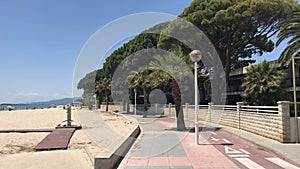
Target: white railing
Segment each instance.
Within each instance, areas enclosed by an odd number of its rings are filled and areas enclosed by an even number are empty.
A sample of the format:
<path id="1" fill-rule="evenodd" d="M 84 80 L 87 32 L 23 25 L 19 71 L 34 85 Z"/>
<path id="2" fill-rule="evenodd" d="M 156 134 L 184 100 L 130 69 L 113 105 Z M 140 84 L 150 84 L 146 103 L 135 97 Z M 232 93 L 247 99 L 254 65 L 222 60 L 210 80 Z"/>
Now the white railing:
<path id="1" fill-rule="evenodd" d="M 241 106 L 241 111 L 251 112 L 262 113 L 278 114 L 278 106 Z"/>
<path id="2" fill-rule="evenodd" d="M 278 106 L 251 106 L 241 105 L 241 106 L 239 109 L 241 111 L 248 112 L 252 112 L 268 114 L 278 114 Z M 212 103 L 211 108 L 211 109 L 216 110 L 223 110 L 234 111 L 238 111 L 238 106 L 239 105 L 213 105 Z M 158 107 L 159 109 L 163 108 L 167 108 L 172 109 L 170 108 L 175 108 L 175 105 L 173 104 L 152 104 L 151 106 L 153 110 L 154 106 L 156 110 Z M 195 109 L 195 105 L 194 105 L 184 104 L 186 105 L 181 105 L 183 109 L 187 108 L 191 109 Z M 209 109 L 209 105 L 198 105 L 198 109 Z M 137 109 L 139 110 L 143 109 L 144 104 L 137 104 Z M 148 108 L 150 108 L 150 106 L 148 103 Z M 187 106 L 189 107 L 186 107 Z"/>
<path id="3" fill-rule="evenodd" d="M 237 110 L 237 106 L 235 105 L 212 105 L 212 108 L 218 110 L 232 110 L 236 111 Z"/>
<path id="4" fill-rule="evenodd" d="M 198 108 L 201 109 L 208 109 L 208 105 L 198 105 Z M 194 110 L 195 106 L 196 105 L 188 105 L 188 108 L 193 108 Z M 185 105 L 181 105 L 184 107 L 185 107 Z"/>
<path id="5" fill-rule="evenodd" d="M 162 115 L 164 111 L 164 108 L 172 108 L 176 106 L 165 104 L 147 104 L 147 114 L 150 115 Z M 134 104 L 130 104 L 130 105 L 132 112 L 136 112 L 137 114 L 143 114 L 144 112 L 144 104 L 136 104 L 136 111 L 135 110 L 135 106 Z"/>

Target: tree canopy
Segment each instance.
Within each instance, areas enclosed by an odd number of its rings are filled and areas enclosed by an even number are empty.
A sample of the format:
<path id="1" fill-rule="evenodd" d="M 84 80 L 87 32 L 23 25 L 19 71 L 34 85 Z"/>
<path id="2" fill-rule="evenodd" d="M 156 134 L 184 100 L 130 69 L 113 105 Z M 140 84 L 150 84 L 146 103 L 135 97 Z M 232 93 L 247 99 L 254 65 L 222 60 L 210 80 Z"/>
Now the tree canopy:
<path id="1" fill-rule="evenodd" d="M 205 33 L 214 45 L 222 61 L 225 72 L 228 80 L 230 70 L 250 64 L 256 62 L 250 58 L 254 55 L 261 55 L 265 52 L 269 52 L 273 50 L 274 44 L 270 38 L 278 32 L 278 23 L 284 19 L 292 11 L 300 6 L 293 0 L 194 0 L 189 7 L 186 8 L 179 16 L 191 22 Z"/>
<path id="2" fill-rule="evenodd" d="M 292 14 L 288 16 L 286 20 L 282 21 L 279 26 L 280 26 L 280 32 L 278 36 L 279 38 L 276 44 L 277 45 L 278 45 L 284 40 L 289 38 L 288 45 L 281 54 L 280 58 L 279 59 L 284 63 L 290 58 L 294 55 L 300 55 L 300 13 L 300 9 L 297 10 L 291 13 Z"/>
<path id="3" fill-rule="evenodd" d="M 279 24 L 293 11 L 300 8 L 295 0 L 194 0 L 179 16 L 177 20 L 182 19 L 190 22 L 204 32 L 199 36 L 206 35 L 215 48 L 220 57 L 221 63 L 214 67 L 214 71 L 224 70 L 226 80 L 228 81 L 230 70 L 245 66 L 255 62 L 252 58 L 253 55 L 262 55 L 263 53 L 272 51 L 274 47 L 274 43 L 271 39 L 280 29 Z M 88 74 L 78 84 L 79 89 L 85 89 L 84 93 L 89 96 L 92 90 L 95 90 L 95 81 L 100 81 L 104 78 L 112 78 L 116 70 L 122 61 L 130 55 L 142 50 L 152 48 L 162 48 L 172 52 L 180 50 L 185 57 L 191 50 L 185 42 L 181 42 L 171 37 L 162 34 L 168 31 L 167 35 L 172 35 L 171 31 L 180 31 L 189 26 L 177 24 L 175 20 L 174 22 L 164 23 L 155 26 L 143 32 L 113 52 L 106 60 L 102 69 Z M 151 53 L 142 57 L 146 58 L 151 57 Z M 192 37 L 194 36 L 187 33 L 185 37 Z M 203 64 L 199 63 L 199 67 L 203 68 Z"/>
<path id="4" fill-rule="evenodd" d="M 94 98 L 93 97 L 95 93 L 95 77 L 97 76 L 97 72 L 100 70 L 96 70 L 94 71 L 89 73 L 82 79 L 81 79 L 77 85 L 77 89 L 83 89 L 83 94 L 82 96 L 84 100 L 84 103 L 89 106 L 89 109 L 92 109 L 92 103 L 94 102 Z"/>
<path id="5" fill-rule="evenodd" d="M 160 36 L 159 32 L 165 28 L 168 24 L 169 23 L 161 23 L 145 31 L 138 35 L 133 39 L 126 43 L 121 47 L 114 51 L 106 60 L 103 67 L 104 70 L 111 79 L 112 77 L 114 72 L 121 62 L 126 58 L 132 54 L 141 50 L 151 48 L 157 48 L 157 44 Z M 149 32 L 158 32 L 156 33 L 147 33 Z"/>
<path id="6" fill-rule="evenodd" d="M 83 96 L 85 100 L 86 103 L 93 101 L 93 96 L 95 93 L 95 89 L 96 83 L 100 82 L 101 81 L 105 78 L 112 78 L 116 69 L 120 64 L 123 60 L 132 54 L 143 49 L 152 48 L 156 48 L 157 46 L 158 40 L 160 35 L 159 34 L 160 30 L 162 30 L 166 27 L 168 23 L 161 23 L 145 31 L 138 35 L 128 42 L 126 43 L 121 47 L 116 50 L 108 57 L 107 57 L 102 69 L 96 70 L 87 74 L 86 75 L 83 79 L 81 79 L 77 85 L 77 89 L 83 89 L 84 91 Z M 96 91 L 97 96 L 98 100 L 101 100 L 102 94 L 104 95 L 104 93 L 100 93 Z M 154 33 L 147 33 L 149 32 L 156 32 Z"/>

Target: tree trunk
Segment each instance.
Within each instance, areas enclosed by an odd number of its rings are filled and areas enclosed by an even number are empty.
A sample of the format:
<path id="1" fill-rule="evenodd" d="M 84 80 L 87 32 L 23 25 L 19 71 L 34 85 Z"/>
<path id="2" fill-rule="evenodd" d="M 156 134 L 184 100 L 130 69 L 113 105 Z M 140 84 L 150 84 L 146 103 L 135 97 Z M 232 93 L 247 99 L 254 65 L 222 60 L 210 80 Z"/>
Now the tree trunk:
<path id="1" fill-rule="evenodd" d="M 144 98 L 144 112 L 143 117 L 146 118 L 147 116 L 147 108 L 148 110 L 147 103 L 147 90 L 144 86 L 143 90 Z"/>
<path id="2" fill-rule="evenodd" d="M 102 99 L 102 97 L 99 93 L 97 99 L 98 97 L 98 109 L 101 109 Z"/>
<path id="3" fill-rule="evenodd" d="M 173 99 L 175 103 L 176 116 L 177 120 L 177 130 L 182 131 L 182 130 L 186 130 L 184 119 L 183 113 L 183 109 L 181 105 L 181 96 L 180 89 L 177 83 L 175 82 L 177 81 L 172 81 L 172 93 Z"/>
<path id="4" fill-rule="evenodd" d="M 108 94 L 107 90 L 105 90 L 106 102 L 106 111 L 108 111 Z"/>
<path id="5" fill-rule="evenodd" d="M 129 113 L 130 109 L 130 104 L 129 106 L 130 102 L 129 104 L 130 100 L 127 100 L 126 103 L 126 113 Z"/>

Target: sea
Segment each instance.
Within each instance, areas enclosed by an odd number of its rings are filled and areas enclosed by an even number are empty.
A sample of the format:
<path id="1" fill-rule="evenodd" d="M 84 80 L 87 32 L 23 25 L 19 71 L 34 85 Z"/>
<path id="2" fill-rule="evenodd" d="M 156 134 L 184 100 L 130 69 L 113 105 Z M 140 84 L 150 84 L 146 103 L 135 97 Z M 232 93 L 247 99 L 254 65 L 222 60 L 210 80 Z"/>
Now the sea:
<path id="1" fill-rule="evenodd" d="M 56 105 L 44 104 L 0 104 L 0 111 L 13 110 L 18 110 L 33 109 L 42 109 L 56 107 Z"/>

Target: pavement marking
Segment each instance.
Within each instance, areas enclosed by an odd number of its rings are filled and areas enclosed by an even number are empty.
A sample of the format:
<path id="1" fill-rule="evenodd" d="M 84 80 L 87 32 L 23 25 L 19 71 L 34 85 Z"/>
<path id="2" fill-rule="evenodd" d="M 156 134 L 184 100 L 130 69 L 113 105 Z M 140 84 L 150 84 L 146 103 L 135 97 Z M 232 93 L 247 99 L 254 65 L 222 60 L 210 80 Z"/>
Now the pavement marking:
<path id="1" fill-rule="evenodd" d="M 228 156 L 233 158 L 244 157 L 249 157 L 251 156 L 247 155 L 241 154 L 243 155 L 228 155 Z"/>
<path id="2" fill-rule="evenodd" d="M 243 149 L 239 149 L 240 151 L 246 154 L 251 155 L 249 154 L 252 154 L 247 151 Z"/>
<path id="3" fill-rule="evenodd" d="M 223 141 L 227 143 L 232 143 L 226 139 L 223 139 Z"/>
<path id="4" fill-rule="evenodd" d="M 227 146 L 225 146 L 225 153 L 228 154 L 240 154 L 243 153 L 239 151 L 234 149 Z"/>
<path id="5" fill-rule="evenodd" d="M 273 163 L 278 165 L 283 168 L 294 169 L 300 169 L 300 168 L 293 165 L 279 158 L 273 157 L 275 158 L 264 158 L 267 160 Z"/>
<path id="6" fill-rule="evenodd" d="M 211 134 L 216 135 L 216 133 L 215 132 L 211 132 Z"/>
<path id="7" fill-rule="evenodd" d="M 220 140 L 213 137 L 211 137 L 211 140 L 214 141 L 218 141 Z"/>
<path id="8" fill-rule="evenodd" d="M 234 158 L 245 166 L 250 169 L 266 169 L 248 158 Z"/>

